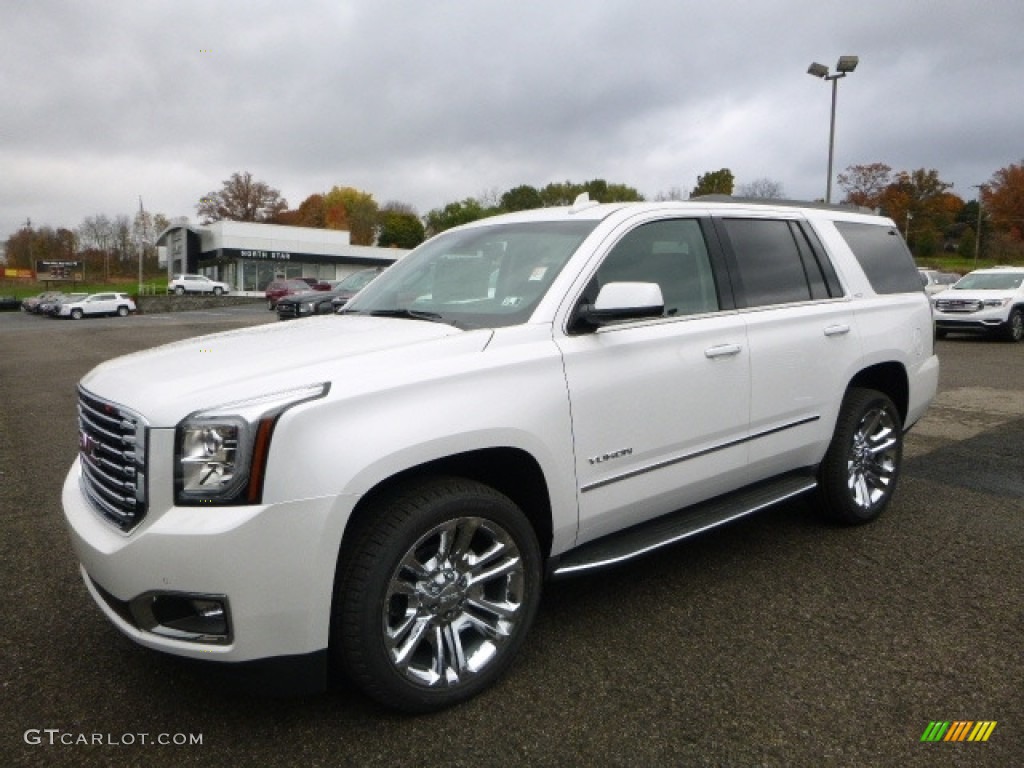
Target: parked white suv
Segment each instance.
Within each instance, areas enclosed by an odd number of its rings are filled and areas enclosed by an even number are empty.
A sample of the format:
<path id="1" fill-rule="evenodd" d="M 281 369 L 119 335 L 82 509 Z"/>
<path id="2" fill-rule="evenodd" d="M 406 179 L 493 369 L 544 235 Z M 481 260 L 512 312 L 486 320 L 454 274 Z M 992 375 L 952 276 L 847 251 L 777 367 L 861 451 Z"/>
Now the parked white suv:
<path id="1" fill-rule="evenodd" d="M 323 687 L 331 660 L 371 697 L 405 711 L 429 711 L 464 700 L 491 684 L 510 665 L 536 614 L 544 579 L 612 565 L 801 494 L 812 494 L 823 511 L 848 525 L 871 521 L 890 503 L 900 473 L 903 435 L 924 413 L 938 386 L 931 310 L 909 253 L 891 220 L 835 208 L 697 201 L 677 203 L 578 204 L 495 217 L 445 232 L 410 253 L 363 290 L 341 313 L 195 339 L 104 363 L 80 382 L 80 453 L 63 486 L 64 510 L 87 589 L 113 624 L 140 644 L 179 655 L 283 675 L 294 689 Z"/>
<path id="2" fill-rule="evenodd" d="M 995 335 L 1013 342 L 1024 340 L 1024 267 L 995 267 L 976 270 L 963 277 L 950 289 L 933 296 L 937 337 L 942 338 L 951 332 Z"/>
<path id="3" fill-rule="evenodd" d="M 73 300 L 62 300 L 56 307 L 56 316 L 79 320 L 86 316 L 93 316 L 116 315 L 124 317 L 137 310 L 135 303 L 126 293 L 112 292 L 81 295 Z"/>
<path id="4" fill-rule="evenodd" d="M 175 275 L 168 285 L 167 292 L 179 295 L 187 293 L 211 293 L 215 295 L 227 294 L 231 288 L 226 283 L 215 281 L 203 275 Z"/>

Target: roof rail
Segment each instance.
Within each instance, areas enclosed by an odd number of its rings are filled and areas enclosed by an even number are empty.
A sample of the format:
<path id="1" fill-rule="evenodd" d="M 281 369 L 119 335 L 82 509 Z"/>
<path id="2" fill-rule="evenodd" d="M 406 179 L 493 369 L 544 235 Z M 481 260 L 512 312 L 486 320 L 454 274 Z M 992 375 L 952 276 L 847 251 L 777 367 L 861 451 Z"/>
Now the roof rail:
<path id="1" fill-rule="evenodd" d="M 786 199 L 747 197 L 735 197 L 731 195 L 716 193 L 691 197 L 690 200 L 709 202 L 735 203 L 749 205 L 781 205 L 795 207 L 863 213 L 878 213 L 873 210 L 865 207 L 852 204 L 833 204 L 820 201 L 805 201 Z"/>

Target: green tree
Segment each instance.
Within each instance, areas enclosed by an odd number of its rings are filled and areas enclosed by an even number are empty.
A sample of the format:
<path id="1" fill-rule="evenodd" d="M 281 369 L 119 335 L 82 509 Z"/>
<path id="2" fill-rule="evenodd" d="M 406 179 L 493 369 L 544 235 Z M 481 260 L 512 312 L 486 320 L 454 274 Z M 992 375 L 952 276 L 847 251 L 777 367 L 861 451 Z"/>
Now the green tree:
<path id="1" fill-rule="evenodd" d="M 425 231 L 423 223 L 411 207 L 400 204 L 389 203 L 382 208 L 379 215 L 379 229 L 377 245 L 381 247 L 395 247 L 409 249 L 414 248 L 425 240 Z"/>
<path id="2" fill-rule="evenodd" d="M 697 177 L 697 184 L 690 194 L 691 198 L 703 195 L 716 194 L 720 194 L 731 195 L 734 188 L 734 177 L 731 171 L 727 168 L 723 168 L 719 170 L 710 172 Z"/>
<path id="3" fill-rule="evenodd" d="M 287 201 L 281 196 L 279 191 L 260 181 L 254 180 L 250 172 L 235 173 L 223 182 L 220 190 L 207 193 L 195 207 L 203 225 L 220 220 L 258 222 L 270 222 L 287 209 Z"/>
<path id="4" fill-rule="evenodd" d="M 451 228 L 496 214 L 498 210 L 491 208 L 485 208 L 476 198 L 467 198 L 465 199 L 447 204 L 444 208 L 431 210 L 425 218 L 427 236 L 432 236 Z"/>
<path id="5" fill-rule="evenodd" d="M 544 202 L 539 190 L 529 185 L 521 185 L 505 192 L 500 198 L 500 207 L 503 211 L 510 212 L 534 209 L 544 207 Z"/>

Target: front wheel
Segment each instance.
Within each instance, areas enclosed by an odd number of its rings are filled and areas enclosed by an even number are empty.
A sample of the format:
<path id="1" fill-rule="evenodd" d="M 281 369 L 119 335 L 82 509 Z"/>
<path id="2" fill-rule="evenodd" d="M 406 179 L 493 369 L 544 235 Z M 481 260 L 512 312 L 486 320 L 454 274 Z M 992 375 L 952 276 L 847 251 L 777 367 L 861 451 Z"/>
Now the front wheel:
<path id="1" fill-rule="evenodd" d="M 903 441 L 902 422 L 899 412 L 892 400 L 882 392 L 869 389 L 850 389 L 844 398 L 833 437 L 819 471 L 818 501 L 828 515 L 846 524 L 864 524 L 877 518 L 889 503 L 895 490 L 901 466 Z"/>
<path id="2" fill-rule="evenodd" d="M 81 309 L 76 308 L 70 311 L 70 317 L 75 320 L 81 320 L 84 314 Z"/>
<path id="3" fill-rule="evenodd" d="M 122 305 L 117 308 L 117 315 L 120 317 L 126 317 L 129 313 L 129 309 L 126 305 Z"/>
<path id="4" fill-rule="evenodd" d="M 219 297 L 223 292 L 223 290 L 219 287 L 215 287 L 213 290 L 213 295 Z"/>
<path id="5" fill-rule="evenodd" d="M 1015 309 L 1012 310 L 1008 320 L 1005 336 L 1006 340 L 1013 342 L 1020 342 L 1024 337 L 1024 312 L 1020 309 Z"/>
<path id="6" fill-rule="evenodd" d="M 541 555 L 533 528 L 518 507 L 506 496 L 483 484 L 458 478 L 436 478 L 405 489 L 375 504 L 342 550 L 334 604 L 332 648 L 353 681 L 381 704 L 408 712 L 430 712 L 467 700 L 495 682 L 511 664 L 536 614 L 541 588 Z"/>

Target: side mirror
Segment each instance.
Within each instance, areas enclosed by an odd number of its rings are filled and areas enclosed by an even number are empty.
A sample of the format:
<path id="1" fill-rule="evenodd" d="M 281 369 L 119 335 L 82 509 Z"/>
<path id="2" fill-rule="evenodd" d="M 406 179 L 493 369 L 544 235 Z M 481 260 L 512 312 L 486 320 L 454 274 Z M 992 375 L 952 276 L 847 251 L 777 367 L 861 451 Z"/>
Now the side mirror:
<path id="1" fill-rule="evenodd" d="M 660 286 L 656 283 L 634 282 L 614 282 L 603 286 L 593 304 L 583 304 L 578 308 L 576 325 L 578 330 L 593 329 L 607 324 L 631 320 L 659 317 L 664 313 L 664 301 Z"/>

